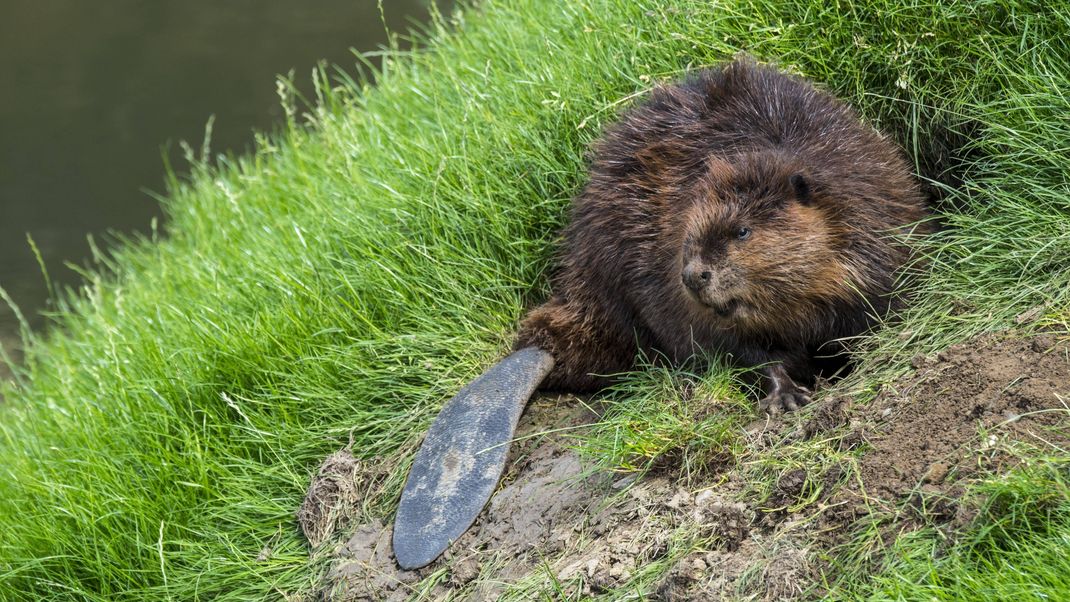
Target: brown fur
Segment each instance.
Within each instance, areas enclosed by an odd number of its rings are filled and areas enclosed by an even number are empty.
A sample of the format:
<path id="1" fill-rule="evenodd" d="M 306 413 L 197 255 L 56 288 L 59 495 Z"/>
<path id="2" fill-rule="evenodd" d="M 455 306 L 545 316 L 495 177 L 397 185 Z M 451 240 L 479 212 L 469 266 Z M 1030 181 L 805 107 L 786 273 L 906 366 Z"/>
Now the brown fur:
<path id="1" fill-rule="evenodd" d="M 521 325 L 516 347 L 535 345 L 552 352 L 557 362 L 544 387 L 580 391 L 600 388 L 609 382 L 608 376 L 630 369 L 639 351 L 681 362 L 702 349 L 726 354 L 743 367 L 763 366 L 766 394 L 763 407 L 792 410 L 809 399 L 801 384 L 810 384 L 818 370 L 843 361 L 820 359 L 843 350 L 838 340 L 865 332 L 898 304 L 894 294 L 896 274 L 909 258 L 909 248 L 892 236 L 927 231 L 924 198 L 905 160 L 894 144 L 867 127 L 848 106 L 800 79 L 742 59 L 655 90 L 645 102 L 626 112 L 595 146 L 588 184 L 574 201 L 551 300 L 530 312 Z"/>

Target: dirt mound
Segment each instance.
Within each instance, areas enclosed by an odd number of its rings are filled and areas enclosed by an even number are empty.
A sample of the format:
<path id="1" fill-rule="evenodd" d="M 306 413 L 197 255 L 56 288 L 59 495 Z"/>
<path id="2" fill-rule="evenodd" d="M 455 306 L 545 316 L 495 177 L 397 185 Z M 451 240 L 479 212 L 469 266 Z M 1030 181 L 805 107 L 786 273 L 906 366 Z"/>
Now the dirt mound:
<path id="1" fill-rule="evenodd" d="M 814 574 L 801 544 L 788 539 L 776 540 L 751 533 L 755 511 L 734 499 L 742 484 L 723 478 L 712 489 L 686 490 L 665 472 L 637 481 L 633 476 L 585 471 L 579 455 L 569 447 L 569 440 L 558 434 L 538 434 L 582 425 L 596 418 L 584 407 L 573 402 L 538 400 L 522 418 L 503 484 L 473 527 L 436 562 L 418 571 L 400 571 L 391 552 L 389 519 L 374 519 L 359 525 L 336 553 L 322 596 L 333 601 L 405 600 L 420 594 L 436 600 L 451 594 L 466 600 L 495 600 L 509 585 L 527 578 L 553 582 L 558 592 L 583 596 L 611 592 L 660 563 L 672 563 L 675 567 L 653 592 L 660 600 L 706 600 L 743 587 L 768 593 L 766 600 L 791 599 Z M 340 471 L 320 469 L 330 482 Z M 335 491 L 335 487 L 312 484 L 315 491 Z M 341 464 L 329 458 L 324 468 Z M 700 541 L 702 552 L 690 553 Z M 315 499 L 336 499 L 319 493 Z M 754 573 L 754 563 L 761 563 L 761 571 Z M 332 516 L 330 509 L 317 515 Z"/>
<path id="2" fill-rule="evenodd" d="M 888 540 L 903 530 L 922 525 L 963 525 L 974 516 L 975 507 L 960 500 L 970 479 L 1010 468 L 1017 460 L 1006 452 L 1005 442 L 1013 440 L 1064 445 L 1070 440 L 1070 405 L 1070 349 L 1050 334 L 1022 340 L 991 335 L 952 347 L 933 357 L 916 357 L 913 362 L 916 372 L 885 388 L 861 414 L 864 420 L 849 436 L 864 440 L 871 448 L 860 460 L 857 477 L 832 500 L 836 509 L 824 516 L 825 527 L 837 535 L 847 532 L 842 528 L 864 514 L 883 513 L 888 522 L 884 529 Z"/>
<path id="3" fill-rule="evenodd" d="M 1007 452 L 1009 441 L 1026 441 L 1066 449 L 1070 443 L 1070 351 L 1065 332 L 1060 337 L 1045 335 L 1024 339 L 991 334 L 948 349 L 933 357 L 916 357 L 913 362 L 915 371 L 883 389 L 870 405 L 855 407 L 844 397 L 831 397 L 810 411 L 809 420 L 795 433 L 784 433 L 790 421 L 763 426 L 759 445 L 773 445 L 781 437 L 788 441 L 826 435 L 838 450 L 862 450 L 856 470 L 835 465 L 822 474 L 809 474 L 804 467 L 784 472 L 763 500 L 743 498 L 755 510 L 748 534 L 736 551 L 690 554 L 669 571 L 656 590 L 662 599 L 701 600 L 748 597 L 771 600 L 821 597 L 822 583 L 835 579 L 835 568 L 820 560 L 863 530 L 875 527 L 884 545 L 903 532 L 925 526 L 945 529 L 967 525 L 976 514 L 976 501 L 962 498 L 970 480 L 1010 469 L 1019 459 Z M 817 482 L 824 493 L 808 504 L 804 498 L 814 490 L 807 482 Z M 871 567 L 881 558 L 879 547 L 868 561 Z M 786 510 L 796 504 L 804 508 L 795 514 Z"/>
<path id="4" fill-rule="evenodd" d="M 885 424 L 869 440 L 874 450 L 863 458 L 861 476 L 870 494 L 880 497 L 902 496 L 920 486 L 939 485 L 945 481 L 975 475 L 979 467 L 1001 468 L 997 462 L 1007 459 L 985 451 L 994 447 L 1000 438 L 1047 440 L 1045 432 L 1066 419 L 1070 401 L 1070 363 L 1066 345 L 1057 346 L 1052 337 L 1040 337 L 1028 341 L 991 338 L 953 347 L 933 358 L 915 358 L 916 375 L 881 395 L 871 411 Z"/>
<path id="5" fill-rule="evenodd" d="M 444 576 L 432 587 L 431 598 L 437 598 L 459 590 L 472 600 L 494 600 L 508 584 L 544 566 L 548 558 L 559 558 L 550 568 L 556 578 L 582 591 L 601 591 L 625 582 L 643 563 L 664 557 L 668 549 L 666 538 L 673 528 L 688 518 L 686 503 L 673 497 L 674 490 L 668 479 L 656 479 L 624 489 L 633 483 L 614 474 L 586 474 L 577 452 L 569 449 L 567 439 L 560 435 L 538 433 L 590 423 L 595 417 L 580 404 L 542 401 L 534 402 L 522 419 L 503 483 L 475 524 L 440 560 L 421 570 L 405 571 L 398 569 L 390 550 L 390 529 L 385 519 L 362 524 L 340 550 L 328 577 L 331 586 L 327 597 L 333 600 L 405 600 L 415 593 L 415 584 L 446 569 Z"/>
<path id="6" fill-rule="evenodd" d="M 415 571 L 404 571 L 397 566 L 391 550 L 391 531 L 388 519 L 374 519 L 359 526 L 337 553 L 328 577 L 329 588 L 325 596 L 332 600 L 405 600 L 415 593 L 415 584 L 447 567 L 447 577 L 435 586 L 437 595 L 465 586 L 479 575 L 482 569 L 481 550 L 492 550 L 500 557 L 522 556 L 537 545 L 545 545 L 551 538 L 555 526 L 585 515 L 598 487 L 583 477 L 578 457 L 561 444 L 559 437 L 541 438 L 538 433 L 564 426 L 581 424 L 591 418 L 583 408 L 575 405 L 557 407 L 543 403 L 533 403 L 520 422 L 517 435 L 520 440 L 513 445 L 502 486 L 472 527 L 443 557 L 428 567 Z M 502 580 L 524 574 L 529 567 L 508 563 L 498 569 Z"/>
<path id="7" fill-rule="evenodd" d="M 670 471 L 659 470 L 642 479 L 587 471 L 561 430 L 591 422 L 595 416 L 574 400 L 538 400 L 524 414 L 503 483 L 473 527 L 438 561 L 419 571 L 400 571 L 391 555 L 389 518 L 373 519 L 341 531 L 352 535 L 336 549 L 322 597 L 333 600 L 403 600 L 411 597 L 491 600 L 515 584 L 540 583 L 561 595 L 573 597 L 639 589 L 660 600 L 738 599 L 787 600 L 816 596 L 833 569 L 821 560 L 863 526 L 878 525 L 886 540 L 921 525 L 961 525 L 971 517 L 971 505 L 960 500 L 968 479 L 1009 467 L 1015 459 L 1004 451 L 1007 439 L 1066 444 L 1070 394 L 1070 348 L 1050 335 L 1025 340 L 988 336 L 949 349 L 935 357 L 914 359 L 915 372 L 886 387 L 870 405 L 854 406 L 844 397 L 829 398 L 799 418 L 778 419 L 748 430 L 751 458 L 780 451 L 782 445 L 812 437 L 857 455 L 857 466 L 826 466 L 819 475 L 808 465 L 785 471 L 759 495 L 749 463 L 741 462 L 684 489 Z M 339 499 L 355 504 L 366 484 L 349 463 L 331 456 L 302 511 L 313 525 L 304 527 L 311 540 L 328 538 Z M 338 475 L 354 474 L 355 484 L 337 483 Z"/>
<path id="8" fill-rule="evenodd" d="M 441 559 L 421 570 L 405 571 L 398 569 L 391 552 L 389 520 L 379 518 L 359 525 L 337 552 L 323 597 L 333 600 L 406 600 L 420 591 L 434 599 L 453 593 L 469 600 L 495 600 L 509 584 L 534 574 L 555 581 L 559 590 L 581 595 L 603 593 L 622 586 L 654 563 L 672 560 L 674 538 L 701 539 L 711 547 L 706 556 L 714 567 L 722 563 L 714 557 L 721 551 L 731 553 L 746 545 L 753 513 L 744 505 L 726 498 L 733 485 L 720 485 L 716 494 L 709 490 L 694 492 L 680 488 L 666 475 L 637 481 L 632 477 L 611 473 L 589 473 L 563 435 L 538 433 L 590 423 L 595 417 L 580 404 L 540 400 L 523 417 L 503 484 L 474 525 Z M 687 599 L 666 590 L 666 599 Z M 427 588 L 428 578 L 435 583 Z"/>

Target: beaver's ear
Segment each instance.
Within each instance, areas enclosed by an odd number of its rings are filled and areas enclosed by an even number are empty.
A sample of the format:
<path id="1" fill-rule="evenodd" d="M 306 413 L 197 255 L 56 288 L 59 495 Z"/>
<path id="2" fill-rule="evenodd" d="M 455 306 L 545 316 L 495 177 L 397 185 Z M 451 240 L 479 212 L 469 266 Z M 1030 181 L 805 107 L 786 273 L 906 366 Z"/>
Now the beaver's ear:
<path id="1" fill-rule="evenodd" d="M 789 176 L 789 184 L 796 200 L 805 205 L 812 203 L 812 194 L 810 181 L 801 173 L 797 173 Z"/>

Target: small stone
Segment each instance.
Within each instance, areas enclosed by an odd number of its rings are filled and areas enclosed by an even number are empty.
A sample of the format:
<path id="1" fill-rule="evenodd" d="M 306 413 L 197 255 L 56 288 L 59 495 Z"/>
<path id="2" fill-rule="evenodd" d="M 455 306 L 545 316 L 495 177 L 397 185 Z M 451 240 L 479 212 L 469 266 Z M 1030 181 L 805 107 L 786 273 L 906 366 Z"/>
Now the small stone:
<path id="1" fill-rule="evenodd" d="M 891 415 L 893 411 L 891 407 L 887 407 L 882 410 L 880 416 L 883 419 L 887 418 Z"/>
<path id="2" fill-rule="evenodd" d="M 928 484 L 938 485 L 942 483 L 948 474 L 949 468 L 946 464 L 938 462 L 931 465 L 922 478 L 922 482 Z"/>
<path id="3" fill-rule="evenodd" d="M 695 498 L 694 502 L 696 506 L 701 506 L 705 505 L 708 501 L 712 499 L 714 495 L 711 489 L 707 489 L 698 493 Z"/>
<path id="4" fill-rule="evenodd" d="M 690 493 L 681 489 L 669 500 L 664 504 L 668 507 L 674 510 L 679 510 L 687 505 L 691 505 L 692 498 Z"/>
<path id="5" fill-rule="evenodd" d="M 919 490 L 925 495 L 932 497 L 935 496 L 940 496 L 944 494 L 944 493 L 940 488 L 930 484 L 928 485 L 922 485 Z"/>
<path id="6" fill-rule="evenodd" d="M 586 563 L 585 571 L 588 577 L 593 577 L 596 573 L 598 567 L 599 561 L 597 558 L 592 558 Z"/>
<path id="7" fill-rule="evenodd" d="M 855 427 L 843 436 L 838 442 L 838 446 L 841 451 L 847 451 L 855 449 L 860 446 L 865 442 L 865 434 L 863 428 L 859 427 Z"/>
<path id="8" fill-rule="evenodd" d="M 1030 346 L 1032 351 L 1036 353 L 1046 353 L 1055 346 L 1054 340 L 1049 335 L 1040 335 L 1033 339 Z"/>
<path id="9" fill-rule="evenodd" d="M 455 563 L 450 567 L 450 583 L 455 587 L 460 587 L 474 580 L 479 574 L 480 570 L 479 563 L 473 558 L 469 558 Z"/>

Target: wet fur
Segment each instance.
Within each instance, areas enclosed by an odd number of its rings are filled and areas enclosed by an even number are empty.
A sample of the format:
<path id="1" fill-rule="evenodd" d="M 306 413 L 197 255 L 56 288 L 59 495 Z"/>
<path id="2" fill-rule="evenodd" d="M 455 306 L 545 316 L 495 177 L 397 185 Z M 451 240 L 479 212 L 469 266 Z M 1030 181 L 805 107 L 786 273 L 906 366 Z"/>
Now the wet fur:
<path id="1" fill-rule="evenodd" d="M 764 366 L 766 402 L 787 410 L 807 399 L 804 388 L 821 368 L 835 368 L 843 360 L 819 358 L 843 351 L 837 340 L 863 333 L 896 306 L 895 275 L 909 258 L 909 250 L 892 236 L 924 231 L 925 205 L 921 190 L 897 146 L 866 126 L 849 107 L 803 80 L 742 59 L 657 90 L 608 129 L 594 148 L 588 184 L 574 200 L 550 300 L 529 313 L 521 324 L 516 347 L 537 346 L 552 352 L 557 363 L 543 387 L 579 391 L 601 388 L 610 382 L 606 376 L 631 369 L 639 350 L 680 362 L 700 350 L 721 351 L 742 367 Z M 689 261 L 717 272 L 717 285 L 695 296 L 682 282 L 681 272 Z M 730 290 L 736 312 L 724 317 L 698 299 L 725 299 Z M 734 236 L 743 225 L 752 230 L 745 241 Z"/>

